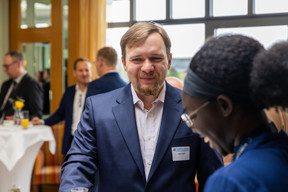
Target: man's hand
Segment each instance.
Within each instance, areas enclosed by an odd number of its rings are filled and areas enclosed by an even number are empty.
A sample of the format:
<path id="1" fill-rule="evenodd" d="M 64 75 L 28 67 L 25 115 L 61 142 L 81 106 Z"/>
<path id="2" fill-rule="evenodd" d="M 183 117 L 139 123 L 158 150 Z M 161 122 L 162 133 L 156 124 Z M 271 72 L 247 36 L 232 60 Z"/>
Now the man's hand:
<path id="1" fill-rule="evenodd" d="M 33 125 L 43 125 L 44 124 L 42 119 L 38 118 L 39 117 L 34 117 L 31 121 Z"/>
<path id="2" fill-rule="evenodd" d="M 13 115 L 11 116 L 6 116 L 5 119 L 8 120 L 14 120 L 14 116 Z"/>

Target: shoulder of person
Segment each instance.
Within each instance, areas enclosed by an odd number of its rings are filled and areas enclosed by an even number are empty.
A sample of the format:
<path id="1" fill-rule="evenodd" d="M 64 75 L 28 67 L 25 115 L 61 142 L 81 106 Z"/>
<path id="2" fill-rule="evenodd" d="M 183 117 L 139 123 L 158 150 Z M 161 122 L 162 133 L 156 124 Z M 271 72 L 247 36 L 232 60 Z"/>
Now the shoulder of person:
<path id="1" fill-rule="evenodd" d="M 9 79 L 5 81 L 2 83 L 2 86 L 8 86 L 9 84 L 9 87 L 12 82 L 12 79 Z"/>
<path id="2" fill-rule="evenodd" d="M 33 78 L 27 73 L 28 74 L 25 74 L 21 80 L 20 84 L 21 82 L 21 84 L 31 86 L 29 85 L 36 87 L 34 86 L 41 88 L 42 88 L 42 86 L 38 81 Z"/>
<path id="3" fill-rule="evenodd" d="M 127 94 L 126 90 L 127 91 L 129 91 L 130 87 L 125 86 L 120 88 L 107 92 L 94 95 L 91 96 L 86 99 L 90 98 L 92 102 L 96 101 L 101 103 L 102 102 L 110 101 L 114 100 L 118 100 L 116 99 L 123 94 Z"/>

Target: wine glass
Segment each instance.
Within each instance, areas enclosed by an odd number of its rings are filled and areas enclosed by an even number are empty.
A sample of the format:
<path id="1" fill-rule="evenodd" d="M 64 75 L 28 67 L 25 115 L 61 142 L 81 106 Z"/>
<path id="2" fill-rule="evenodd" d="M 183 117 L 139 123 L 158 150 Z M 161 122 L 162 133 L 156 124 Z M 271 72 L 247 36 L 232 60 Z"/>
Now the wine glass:
<path id="1" fill-rule="evenodd" d="M 73 187 L 70 192 L 88 192 L 88 188 L 84 187 Z"/>

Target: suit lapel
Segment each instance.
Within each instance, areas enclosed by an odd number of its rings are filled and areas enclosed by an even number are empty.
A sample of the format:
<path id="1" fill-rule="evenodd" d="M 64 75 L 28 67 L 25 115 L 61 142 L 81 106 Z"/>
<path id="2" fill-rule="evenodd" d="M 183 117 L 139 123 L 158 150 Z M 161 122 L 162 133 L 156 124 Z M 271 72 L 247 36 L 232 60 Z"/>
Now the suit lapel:
<path id="1" fill-rule="evenodd" d="M 68 110 L 67 110 L 69 115 L 69 119 L 67 120 L 68 122 L 66 123 L 70 126 L 66 129 L 69 129 L 69 132 L 71 132 L 72 126 L 73 117 L 74 103 L 75 96 L 76 90 L 75 91 L 76 87 L 76 84 L 68 88 L 70 90 L 67 90 L 69 94 L 68 93 L 68 98 L 66 102 L 65 107 L 67 106 L 70 109 Z M 84 111 L 84 106 L 83 109 Z"/>
<path id="2" fill-rule="evenodd" d="M 149 181 L 152 176 L 155 172 L 161 161 L 167 151 L 167 150 L 171 150 L 169 147 L 171 142 L 174 137 L 176 131 L 180 122 L 180 117 L 183 111 L 180 94 L 175 91 L 170 85 L 166 84 L 167 89 L 166 90 L 165 103 L 164 105 L 162 118 L 161 123 L 158 140 L 155 151 L 152 165 L 149 173 L 148 180 Z"/>
<path id="3" fill-rule="evenodd" d="M 1 87 L 0 98 L 0 108 L 3 103 L 7 93 L 11 85 L 12 81 L 12 79 L 10 79 L 2 85 L 4 87 Z"/>
<path id="4" fill-rule="evenodd" d="M 143 161 L 141 153 L 140 144 L 139 140 L 138 133 L 135 116 L 134 109 L 133 101 L 130 84 L 129 85 L 125 87 L 123 92 L 121 94 L 117 99 L 118 105 L 112 108 L 113 112 L 113 113 L 118 125 L 124 139 L 130 152 L 130 153 L 138 167 L 143 177 L 145 178 L 145 175 Z"/>
<path id="5" fill-rule="evenodd" d="M 4 106 L 4 100 L 9 89 L 11 85 L 12 81 L 12 79 L 11 79 L 9 80 L 2 85 L 3 87 L 1 88 L 0 97 L 0 122 L 4 111 L 5 111 L 5 108 L 7 108 L 7 103 L 9 103 L 8 99 L 7 101 Z"/>
<path id="6" fill-rule="evenodd" d="M 23 85 L 25 81 L 26 75 L 28 74 L 25 74 L 21 80 L 17 85 L 15 89 L 14 90 L 13 94 L 11 94 L 11 96 L 14 100 L 15 99 L 18 97 L 22 97 L 23 93 L 22 95 L 23 87 Z"/>
<path id="7" fill-rule="evenodd" d="M 23 95 L 24 90 L 28 87 L 26 86 L 25 85 L 25 84 L 29 78 L 28 74 L 27 73 L 22 77 L 21 81 L 20 81 L 15 89 L 14 96 L 14 98 L 18 97 L 22 97 Z"/>

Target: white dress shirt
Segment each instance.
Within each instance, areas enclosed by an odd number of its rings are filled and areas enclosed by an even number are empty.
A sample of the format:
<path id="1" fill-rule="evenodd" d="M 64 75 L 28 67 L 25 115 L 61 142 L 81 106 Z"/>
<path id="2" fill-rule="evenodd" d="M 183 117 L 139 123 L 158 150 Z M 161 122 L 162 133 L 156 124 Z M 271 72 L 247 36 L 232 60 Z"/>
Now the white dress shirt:
<path id="1" fill-rule="evenodd" d="M 148 110 L 144 108 L 144 103 L 140 100 L 131 84 L 131 89 L 132 93 L 134 106 L 135 110 L 135 114 L 137 127 L 141 150 L 145 171 L 146 180 L 147 180 L 153 160 L 159 133 L 162 117 L 166 88 L 165 83 L 164 86 L 160 93 L 158 97 L 152 104 L 152 109 Z"/>
<path id="2" fill-rule="evenodd" d="M 79 123 L 82 112 L 84 107 L 86 95 L 87 89 L 87 87 L 83 93 L 79 88 L 78 84 L 76 84 L 75 89 L 75 94 L 73 104 L 73 114 L 72 125 L 71 134 L 74 135 L 74 133 L 77 128 L 78 123 Z"/>

